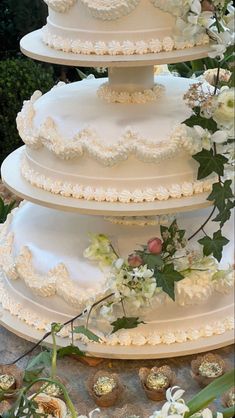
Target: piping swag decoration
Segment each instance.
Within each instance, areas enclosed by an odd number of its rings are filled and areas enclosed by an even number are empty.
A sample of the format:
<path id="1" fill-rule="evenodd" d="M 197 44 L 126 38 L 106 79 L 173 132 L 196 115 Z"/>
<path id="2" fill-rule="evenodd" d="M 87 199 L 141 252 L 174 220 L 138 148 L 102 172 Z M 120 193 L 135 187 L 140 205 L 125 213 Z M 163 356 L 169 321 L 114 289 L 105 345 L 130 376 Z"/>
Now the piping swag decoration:
<path id="1" fill-rule="evenodd" d="M 172 158 L 177 155 L 183 150 L 192 155 L 201 150 L 201 144 L 193 138 L 192 129 L 187 127 L 183 124 L 176 127 L 169 138 L 160 142 L 156 146 L 156 142 L 139 134 L 133 127 L 128 127 L 123 133 L 113 147 L 104 144 L 103 138 L 99 137 L 94 127 L 87 126 L 82 129 L 71 139 L 63 138 L 59 132 L 57 124 L 51 117 L 47 117 L 37 131 L 34 127 L 34 121 L 35 113 L 34 104 L 43 94 L 39 91 L 35 91 L 30 100 L 24 102 L 23 108 L 17 117 L 17 127 L 21 138 L 26 145 L 34 149 L 38 149 L 44 146 L 52 152 L 58 157 L 65 160 L 81 157 L 86 154 L 93 158 L 97 161 L 106 166 L 113 166 L 121 161 L 125 161 L 131 153 L 144 162 L 158 163 L 162 160 Z M 65 83 L 59 82 L 53 89 L 61 87 Z"/>
<path id="2" fill-rule="evenodd" d="M 98 19 L 105 20 L 115 20 L 120 18 L 132 12 L 136 8 L 140 1 L 141 0 L 80 0 L 89 10 L 93 17 Z"/>
<path id="3" fill-rule="evenodd" d="M 64 13 L 68 11 L 77 1 L 78 0 L 44 0 L 45 2 L 50 8 L 59 13 Z"/>

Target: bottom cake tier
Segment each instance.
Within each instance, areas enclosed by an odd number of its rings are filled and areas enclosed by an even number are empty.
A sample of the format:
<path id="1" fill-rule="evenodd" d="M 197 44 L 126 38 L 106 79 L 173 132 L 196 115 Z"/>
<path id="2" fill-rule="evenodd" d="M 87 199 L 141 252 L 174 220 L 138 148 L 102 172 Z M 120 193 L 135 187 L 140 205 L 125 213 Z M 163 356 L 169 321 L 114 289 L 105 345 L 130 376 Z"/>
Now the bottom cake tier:
<path id="1" fill-rule="evenodd" d="M 0 306 L 18 321 L 36 331 L 48 330 L 51 322 L 65 322 L 84 311 L 84 315 L 75 325 L 86 325 L 87 316 L 85 312 L 96 302 L 113 292 L 110 268 L 94 261 L 94 241 L 100 233 L 103 237 L 108 236 L 116 253 L 125 258 L 152 237 L 160 237 L 160 224 L 169 227 L 173 220 L 173 215 L 166 216 L 133 218 L 107 218 L 74 214 L 41 207 L 30 203 L 23 203 L 19 208 L 13 211 L 6 222 L 1 228 L 0 263 L 2 271 L 0 279 Z M 225 225 L 223 234 L 232 241 L 225 247 L 223 258 L 218 266 L 213 257 L 205 257 L 186 273 L 183 279 L 176 282 L 174 291 L 175 301 L 159 287 L 152 293 L 151 298 L 147 296 L 132 301 L 131 297 L 124 298 L 124 308 L 121 304 L 110 305 L 108 299 L 93 310 L 90 317 L 89 328 L 100 338 L 99 342 L 93 342 L 93 355 L 96 351 L 105 355 L 102 347 L 109 347 L 111 352 L 122 346 L 121 353 L 132 346 L 136 354 L 141 346 L 149 347 L 154 358 L 154 348 L 169 351 L 168 347 L 194 342 L 201 343 L 201 347 L 205 347 L 205 341 L 232 331 L 234 325 L 233 312 L 233 246 L 233 219 Z M 180 229 L 185 229 L 188 238 L 203 223 L 211 209 L 207 209 L 175 215 Z M 124 316 L 123 307 L 126 317 L 139 318 L 140 325 L 132 329 L 120 329 L 114 333 L 111 323 Z M 60 331 L 59 336 L 68 340 L 71 330 L 70 325 Z M 89 342 L 85 334 L 79 333 L 74 336 L 85 344 Z M 196 252 L 199 235 L 191 243 L 191 254 Z M 207 227 L 207 233 L 211 234 L 216 225 L 211 221 Z M 101 248 L 96 247 L 96 258 Z M 93 240 L 93 248 L 89 242 Z"/>

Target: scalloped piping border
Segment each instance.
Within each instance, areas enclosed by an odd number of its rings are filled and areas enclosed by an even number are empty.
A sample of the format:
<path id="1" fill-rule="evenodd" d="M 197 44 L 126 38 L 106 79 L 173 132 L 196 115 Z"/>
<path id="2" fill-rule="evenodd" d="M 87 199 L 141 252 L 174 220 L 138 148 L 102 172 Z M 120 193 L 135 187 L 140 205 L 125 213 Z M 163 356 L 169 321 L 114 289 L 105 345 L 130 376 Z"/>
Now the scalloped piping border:
<path id="1" fill-rule="evenodd" d="M 188 48 L 192 48 L 196 46 L 207 45 L 209 44 L 209 38 L 207 34 L 201 34 L 197 36 L 195 40 L 188 40 L 186 41 L 174 39 L 171 37 L 165 37 L 162 41 L 156 38 L 147 41 L 141 40 L 135 42 L 130 40 L 126 40 L 122 42 L 113 40 L 109 42 L 99 41 L 95 42 L 89 41 L 83 41 L 79 39 L 73 40 L 69 38 L 65 38 L 51 33 L 47 26 L 44 26 L 42 30 L 42 41 L 48 46 L 54 49 L 68 53 L 91 55 L 97 55 L 101 56 L 105 55 L 109 55 L 113 56 L 118 55 L 141 55 L 164 52 L 170 52 L 174 50 L 182 50 Z"/>
<path id="2" fill-rule="evenodd" d="M 117 91 L 112 89 L 112 88 L 107 81 L 99 87 L 97 91 L 97 95 L 99 98 L 107 103 L 135 104 L 143 104 L 156 102 L 163 94 L 165 90 L 165 86 L 160 84 L 156 83 L 152 89 L 147 89 L 143 91 L 127 92 L 129 91 Z"/>
<path id="3" fill-rule="evenodd" d="M 133 191 L 126 189 L 118 190 L 114 188 L 97 188 L 90 186 L 85 186 L 81 184 L 75 184 L 64 182 L 61 180 L 54 180 L 32 169 L 24 157 L 21 163 L 21 174 L 31 185 L 52 193 L 55 194 L 67 197 L 72 197 L 76 199 L 82 199 L 90 201 L 105 202 L 113 202 L 128 203 L 132 202 L 137 203 L 159 201 L 167 200 L 171 198 L 191 197 L 195 194 L 200 194 L 206 192 L 210 192 L 215 179 L 210 179 L 202 181 L 197 181 L 193 183 L 189 182 L 185 182 L 181 184 L 173 184 L 167 188 L 162 186 L 155 188 L 137 189 Z"/>
<path id="4" fill-rule="evenodd" d="M 192 129 L 183 124 L 178 125 L 167 140 L 163 140 L 157 143 L 142 136 L 132 127 L 127 127 L 117 142 L 112 147 L 104 144 L 103 138 L 99 138 L 94 128 L 88 126 L 81 130 L 71 139 L 65 139 L 59 134 L 57 124 L 51 117 L 47 117 L 37 130 L 34 127 L 34 123 L 35 113 L 34 104 L 43 94 L 39 91 L 35 91 L 29 100 L 24 102 L 21 112 L 18 113 L 16 121 L 19 134 L 26 145 L 34 149 L 38 149 L 44 146 L 58 157 L 66 160 L 81 157 L 86 154 L 105 166 L 113 166 L 118 163 L 127 159 L 129 155 L 133 155 L 141 161 L 149 163 L 158 163 L 162 160 L 172 158 L 183 150 L 192 155 L 197 152 L 201 151 L 202 147 L 200 140 L 196 142 L 191 131 Z M 52 90 L 65 84 L 63 83 L 58 83 Z"/>
<path id="5" fill-rule="evenodd" d="M 222 320 L 213 322 L 198 329 L 179 330 L 174 332 L 167 330 L 163 333 L 151 332 L 148 336 L 144 336 L 137 330 L 135 333 L 126 331 L 106 336 L 100 333 L 99 334 L 102 339 L 102 344 L 106 344 L 112 346 L 116 345 L 127 346 L 133 345 L 142 346 L 147 344 L 153 346 L 161 344 L 170 345 L 174 343 L 181 343 L 189 341 L 194 341 L 200 338 L 223 334 L 227 331 L 234 329 L 234 318 L 230 316 Z M 33 310 L 28 309 L 11 296 L 4 285 L 4 281 L 0 273 L 0 303 L 3 309 L 7 311 L 12 315 L 23 321 L 28 325 L 42 331 L 45 330 L 47 331 L 51 322 L 48 318 L 43 317 L 43 315 L 38 316 Z M 71 328 L 67 326 L 63 328 L 58 335 L 63 338 L 67 338 L 71 336 Z M 74 334 L 75 339 L 86 343 L 90 342 L 83 336 L 78 334 Z"/>

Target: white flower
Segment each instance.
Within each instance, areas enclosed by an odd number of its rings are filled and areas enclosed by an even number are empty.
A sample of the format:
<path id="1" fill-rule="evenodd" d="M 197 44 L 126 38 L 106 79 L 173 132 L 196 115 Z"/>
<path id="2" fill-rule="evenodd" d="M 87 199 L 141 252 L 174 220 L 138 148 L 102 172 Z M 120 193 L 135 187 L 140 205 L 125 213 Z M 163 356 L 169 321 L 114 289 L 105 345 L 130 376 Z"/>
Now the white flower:
<path id="1" fill-rule="evenodd" d="M 102 234 L 93 234 L 95 235 L 91 235 L 91 243 L 89 247 L 85 249 L 83 256 L 93 261 L 98 261 L 101 268 L 111 265 L 117 258 L 116 254 L 114 252 L 111 244 L 109 238 Z"/>
<path id="2" fill-rule="evenodd" d="M 166 397 L 167 401 L 163 406 L 161 410 L 162 411 L 157 411 L 149 418 L 165 418 L 169 417 L 174 418 L 181 418 L 183 417 L 185 413 L 189 411 L 189 409 L 185 404 L 183 399 L 181 398 L 185 391 L 176 386 L 173 387 L 168 389 L 166 393 Z"/>
<path id="3" fill-rule="evenodd" d="M 213 118 L 219 127 L 223 129 L 224 128 L 230 130 L 234 128 L 234 122 L 235 100 L 235 89 L 233 88 L 229 88 L 231 89 L 226 89 L 221 92 L 216 98 L 215 96 L 215 108 L 213 114 Z"/>
<path id="4" fill-rule="evenodd" d="M 226 31 L 218 33 L 212 32 L 212 36 L 215 40 L 216 42 L 215 44 L 211 46 L 212 50 L 212 51 L 208 53 L 208 55 L 209 57 L 214 59 L 218 57 L 219 57 L 220 60 L 223 60 L 224 56 L 224 54 L 226 51 L 227 47 L 233 43 L 233 38 L 231 33 L 229 32 L 231 31 Z"/>

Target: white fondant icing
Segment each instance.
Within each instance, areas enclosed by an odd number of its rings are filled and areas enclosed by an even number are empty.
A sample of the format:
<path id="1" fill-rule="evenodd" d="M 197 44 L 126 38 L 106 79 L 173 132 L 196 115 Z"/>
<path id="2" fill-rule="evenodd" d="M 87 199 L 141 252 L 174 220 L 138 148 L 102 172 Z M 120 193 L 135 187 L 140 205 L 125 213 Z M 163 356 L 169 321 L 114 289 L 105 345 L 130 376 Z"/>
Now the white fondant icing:
<path id="1" fill-rule="evenodd" d="M 172 185 L 168 188 L 160 186 L 155 189 L 148 188 L 147 191 L 139 189 L 134 190 L 133 192 L 127 189 L 112 189 L 98 188 L 82 185 L 84 184 L 75 184 L 53 179 L 33 170 L 28 164 L 27 160 L 22 160 L 21 173 L 24 178 L 32 185 L 55 194 L 59 194 L 66 197 L 71 197 L 80 199 L 82 198 L 89 201 L 93 200 L 96 201 L 101 202 L 105 201 L 114 202 L 118 201 L 122 203 L 128 203 L 133 202 L 138 203 L 146 201 L 147 202 L 158 200 L 160 201 L 167 200 L 170 198 L 175 198 L 175 191 L 171 195 L 171 190 L 180 190 L 180 191 L 176 198 L 193 196 L 197 190 L 205 192 L 212 190 L 212 186 L 216 179 L 201 181 L 201 188 L 198 187 L 198 181 L 196 184 L 196 188 L 194 188 L 194 183 L 186 182 L 182 184 Z"/>
<path id="2" fill-rule="evenodd" d="M 219 335 L 227 331 L 234 329 L 234 319 L 231 315 L 223 319 L 211 322 L 211 323 L 202 325 L 197 329 L 193 329 L 177 330 L 165 332 L 150 332 L 143 335 L 139 329 L 130 331 L 122 331 L 109 335 L 105 335 L 99 332 L 98 333 L 101 339 L 100 344 L 129 346 L 130 345 L 135 345 L 139 346 L 147 344 L 154 346 L 160 344 L 172 344 L 195 340 L 200 338 L 207 337 L 214 335 Z M 10 293 L 5 286 L 4 281 L 0 275 L 0 303 L 3 309 L 10 312 L 14 316 L 36 329 L 48 331 L 50 329 L 51 319 L 44 316 L 42 310 L 40 313 L 24 306 L 15 299 Z M 58 335 L 63 338 L 71 338 L 71 330 L 69 326 L 62 328 Z M 79 340 L 85 343 L 90 342 L 81 334 L 75 334 L 74 339 Z"/>
<path id="3" fill-rule="evenodd" d="M 27 145 L 25 154 L 26 160 L 22 168 L 25 176 L 31 183 L 50 191 L 53 187 L 53 192 L 88 200 L 134 202 L 161 200 L 171 197 L 177 198 L 203 192 L 205 185 L 196 182 L 198 165 L 190 156 L 202 149 L 202 141 L 192 133 L 192 129 L 180 123 L 191 115 L 182 98 L 192 81 L 173 77 L 158 77 L 166 92 L 160 101 L 136 105 L 132 104 L 110 103 L 101 102 L 95 93 L 104 81 L 94 79 L 68 85 L 60 85 L 41 97 L 37 91 L 30 102 L 26 102 L 17 119 L 19 133 Z"/>

